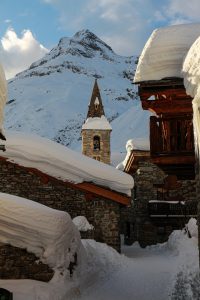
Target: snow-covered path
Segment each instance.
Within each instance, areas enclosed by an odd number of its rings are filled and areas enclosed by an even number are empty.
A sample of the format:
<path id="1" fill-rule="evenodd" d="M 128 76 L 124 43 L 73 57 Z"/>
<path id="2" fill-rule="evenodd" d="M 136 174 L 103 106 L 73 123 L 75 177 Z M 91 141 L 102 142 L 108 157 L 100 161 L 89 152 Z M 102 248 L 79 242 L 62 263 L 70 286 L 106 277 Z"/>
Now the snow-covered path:
<path id="1" fill-rule="evenodd" d="M 159 247 L 159 246 L 142 249 L 136 244 L 134 246 L 128 247 L 129 246 L 123 248 L 123 252 L 125 255 L 123 262 L 119 269 L 108 278 L 105 278 L 105 280 L 99 281 L 91 287 L 83 291 L 78 299 L 85 300 L 152 300 L 165 300 L 169 299 L 169 291 L 172 285 L 178 266 L 178 262 L 177 255 L 171 250 L 163 246 Z"/>
<path id="2" fill-rule="evenodd" d="M 121 255 L 112 248 L 104 244 L 96 242 L 93 240 L 82 240 L 83 248 L 81 262 L 72 278 L 56 278 L 48 283 L 30 280 L 0 280 L 0 286 L 14 292 L 14 300 L 173 300 L 177 299 L 188 300 L 200 300 L 199 282 L 197 280 L 195 287 L 194 282 L 195 274 L 198 274 L 198 259 L 197 232 L 191 226 L 190 233 L 193 238 L 188 238 L 184 231 L 176 231 L 171 234 L 167 243 L 153 246 L 142 249 L 136 242 L 131 246 L 123 246 Z M 178 278 L 182 280 L 177 286 L 177 274 L 183 274 Z"/>

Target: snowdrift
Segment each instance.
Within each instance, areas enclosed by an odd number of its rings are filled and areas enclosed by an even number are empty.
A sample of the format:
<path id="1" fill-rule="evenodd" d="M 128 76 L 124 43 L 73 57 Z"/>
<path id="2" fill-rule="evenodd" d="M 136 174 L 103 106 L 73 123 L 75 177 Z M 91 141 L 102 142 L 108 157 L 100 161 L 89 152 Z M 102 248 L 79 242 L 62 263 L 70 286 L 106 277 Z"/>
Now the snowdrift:
<path id="1" fill-rule="evenodd" d="M 78 252 L 80 247 L 80 235 L 72 221 L 68 213 L 56 210 L 30 200 L 8 194 L 0 193 L 0 243 L 9 244 L 16 247 L 28 249 L 27 251 L 35 254 L 43 263 L 47 264 L 56 271 L 57 270 L 62 271 L 66 271 L 71 261 L 74 262 L 74 254 Z"/>

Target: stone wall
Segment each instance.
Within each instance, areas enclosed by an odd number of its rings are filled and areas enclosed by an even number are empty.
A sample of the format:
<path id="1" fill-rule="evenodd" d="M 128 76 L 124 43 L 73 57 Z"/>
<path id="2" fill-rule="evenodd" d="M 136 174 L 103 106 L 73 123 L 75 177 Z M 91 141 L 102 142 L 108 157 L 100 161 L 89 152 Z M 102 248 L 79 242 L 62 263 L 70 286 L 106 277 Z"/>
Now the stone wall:
<path id="1" fill-rule="evenodd" d="M 150 218 L 148 210 L 148 201 L 158 199 L 157 189 L 153 184 L 162 184 L 164 179 L 167 175 L 160 169 L 156 165 L 146 161 L 140 161 L 136 172 L 133 176 L 135 182 L 135 186 L 132 197 L 133 199 L 131 208 L 124 207 L 121 212 L 122 216 L 121 231 L 126 232 L 125 237 L 125 242 L 130 243 L 135 241 L 139 241 L 140 245 L 144 246 L 166 241 L 169 235 L 173 230 L 183 228 L 188 219 L 189 218 Z M 183 185 L 179 189 L 170 191 L 169 193 L 169 197 L 174 197 L 174 201 L 177 197 L 181 196 L 184 201 L 196 202 L 196 180 L 183 180 L 179 182 Z"/>
<path id="2" fill-rule="evenodd" d="M 0 279 L 30 279 L 42 281 L 47 282 L 51 280 L 55 272 L 46 265 L 41 262 L 38 262 L 38 258 L 33 254 L 28 252 L 24 249 L 17 248 L 9 245 L 4 245 L 0 244 Z"/>
<path id="3" fill-rule="evenodd" d="M 82 152 L 83 154 L 92 158 L 94 158 L 103 162 L 107 164 L 110 164 L 110 138 L 111 130 L 89 130 L 86 129 L 82 130 Z M 100 138 L 100 150 L 94 150 L 93 143 L 93 137 L 95 136 L 99 136 Z"/>
<path id="4" fill-rule="evenodd" d="M 66 211 L 70 214 L 72 218 L 79 216 L 85 216 L 88 220 L 90 224 L 94 225 L 94 230 L 88 233 L 84 233 L 82 237 L 89 238 L 93 238 L 97 241 L 106 243 L 120 252 L 119 220 L 120 222 L 120 205 L 113 201 L 95 196 L 90 194 L 89 196 L 83 192 L 69 185 L 65 184 L 60 181 L 49 178 L 48 182 L 43 178 L 33 172 L 9 162 L 0 159 L 0 175 L 1 179 L 0 184 L 0 191 L 33 200 L 40 203 L 55 209 Z M 0 278 L 3 279 L 22 278 L 29 278 L 44 281 L 49 281 L 53 275 L 53 271 L 45 265 L 41 263 L 37 264 L 35 255 L 28 253 L 26 250 L 17 248 L 7 245 L 0 245 Z"/>
<path id="5" fill-rule="evenodd" d="M 92 195 L 92 198 L 87 196 L 84 192 L 70 186 L 68 186 L 60 181 L 51 179 L 47 182 L 43 181 L 41 177 L 33 172 L 9 162 L 0 159 L 0 192 L 8 193 L 22 197 L 35 201 L 50 207 L 56 209 L 68 212 L 72 218 L 79 216 L 85 216 L 94 227 L 93 235 L 95 240 L 106 243 L 114 248 L 120 252 L 119 222 L 120 214 L 120 205 L 113 201 Z"/>

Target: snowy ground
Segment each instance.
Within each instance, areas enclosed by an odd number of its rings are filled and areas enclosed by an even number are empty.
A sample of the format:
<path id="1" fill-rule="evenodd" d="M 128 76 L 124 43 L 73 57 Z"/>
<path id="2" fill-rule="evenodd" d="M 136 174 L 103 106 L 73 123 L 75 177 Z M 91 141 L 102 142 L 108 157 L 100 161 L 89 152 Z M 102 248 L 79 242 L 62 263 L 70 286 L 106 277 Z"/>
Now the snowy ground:
<path id="1" fill-rule="evenodd" d="M 171 299 L 170 295 L 173 287 L 176 275 L 178 273 L 180 262 L 178 253 L 174 250 L 169 248 L 168 245 L 160 245 L 141 249 L 137 243 L 132 246 L 124 246 L 122 250 L 124 255 L 120 258 L 121 264 L 111 275 L 110 277 L 106 277 L 92 286 L 82 291 L 81 296 L 73 299 L 90 300 L 133 300 L 131 299 L 140 300 L 160 300 Z"/>
<path id="2" fill-rule="evenodd" d="M 137 243 L 131 246 L 123 246 L 122 250 L 123 254 L 119 255 L 116 251 L 104 244 L 98 243 L 92 240 L 83 240 L 85 251 L 84 261 L 81 269 L 75 274 L 73 279 L 69 279 L 64 291 L 61 282 L 59 287 L 53 282 L 48 284 L 31 281 L 0 281 L 0 286 L 14 291 L 15 300 L 34 300 L 38 299 L 45 300 L 124 300 L 167 300 L 171 299 L 176 300 L 195 300 L 199 299 L 199 291 L 194 294 L 194 288 L 190 286 L 190 279 L 193 283 L 192 275 L 196 274 L 196 270 L 198 265 L 198 258 L 196 232 L 192 238 L 188 238 L 184 232 L 176 231 L 171 236 L 168 242 L 164 244 L 148 247 L 142 250 Z M 183 292 L 180 289 L 181 285 L 185 289 L 183 295 L 177 297 L 175 294 Z M 189 273 L 191 278 L 185 278 Z"/>

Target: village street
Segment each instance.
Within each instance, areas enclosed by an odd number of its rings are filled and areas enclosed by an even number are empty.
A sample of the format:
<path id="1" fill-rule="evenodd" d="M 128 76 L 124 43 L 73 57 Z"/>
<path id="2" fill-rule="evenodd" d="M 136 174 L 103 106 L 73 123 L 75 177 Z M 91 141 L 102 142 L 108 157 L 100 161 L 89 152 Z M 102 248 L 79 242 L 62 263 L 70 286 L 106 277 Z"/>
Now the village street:
<path id="1" fill-rule="evenodd" d="M 169 299 L 170 290 L 173 284 L 174 277 L 177 272 L 179 259 L 175 250 L 171 250 L 166 246 L 161 245 L 149 247 L 145 249 L 140 248 L 136 243 L 134 246 L 124 246 L 122 250 L 125 256 L 122 259 L 122 264 L 118 269 L 118 270 L 108 276 L 108 274 L 89 288 L 82 291 L 81 296 L 76 299 L 85 300 L 133 300 L 161 300 Z"/>
<path id="2" fill-rule="evenodd" d="M 121 255 L 113 249 L 105 244 L 96 242 L 93 240 L 83 240 L 82 265 L 78 268 L 73 277 L 66 281 L 64 286 L 62 282 L 52 281 L 48 283 L 30 280 L 1 280 L 0 285 L 4 288 L 8 289 L 14 292 L 15 300 L 55 300 L 59 299 L 68 300 L 174 300 L 178 299 L 187 300 L 199 300 L 199 291 L 195 294 L 189 283 L 194 282 L 194 277 L 197 270 L 198 253 L 196 233 L 191 230 L 193 238 L 189 238 L 184 232 L 178 231 L 172 233 L 168 242 L 143 249 L 136 242 L 131 246 L 123 246 Z M 186 274 L 187 280 L 183 278 L 177 282 L 177 274 L 182 271 Z M 177 299 L 177 289 L 180 294 Z"/>

